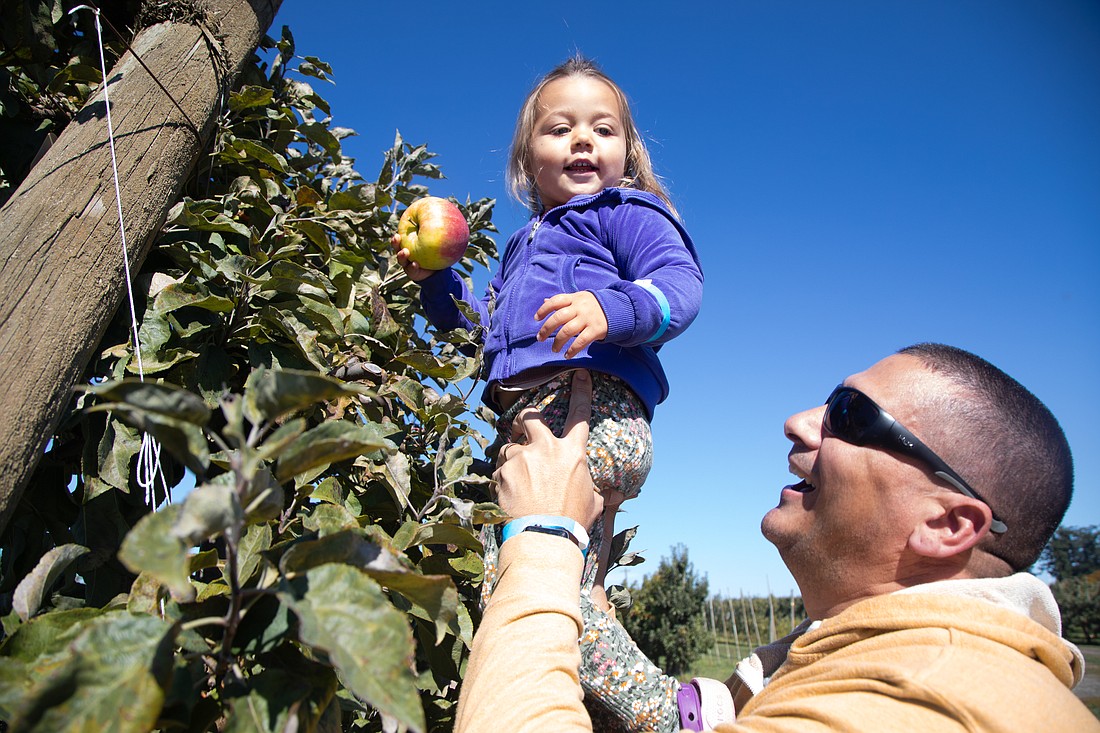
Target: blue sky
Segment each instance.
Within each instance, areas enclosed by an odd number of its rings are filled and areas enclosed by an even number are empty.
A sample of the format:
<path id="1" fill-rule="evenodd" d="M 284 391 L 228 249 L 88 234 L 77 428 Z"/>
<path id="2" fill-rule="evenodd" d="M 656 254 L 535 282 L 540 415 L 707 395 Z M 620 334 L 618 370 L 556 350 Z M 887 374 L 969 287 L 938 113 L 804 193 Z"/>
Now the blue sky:
<path id="1" fill-rule="evenodd" d="M 314 84 L 331 105 L 335 124 L 358 131 L 344 146 L 366 178 L 374 176 L 398 129 L 407 142 L 428 144 L 448 179 L 430 184 L 433 195 L 497 199 L 498 244 L 527 217 L 504 191 L 503 169 L 518 106 L 536 79 L 576 50 L 595 59 L 626 90 L 657 167 L 697 244 L 707 278 L 702 314 L 688 332 L 661 351 L 673 391 L 654 419 L 655 466 L 640 498 L 628 503 L 623 525 L 641 525 L 636 544 L 651 560 L 629 572 L 635 581 L 679 542 L 716 592 L 786 594 L 796 587 L 773 547 L 759 536 L 759 521 L 789 482 L 782 422 L 789 414 L 822 402 L 836 383 L 904 345 L 931 339 L 975 351 L 1013 375 L 1048 404 L 1061 421 L 1075 454 L 1077 487 L 1066 524 L 1100 524 L 1100 470 L 1094 425 L 1100 412 L 1100 4 L 1083 1 L 958 0 L 797 2 L 768 0 L 668 4 L 653 2 L 565 4 L 420 2 L 415 4 L 285 0 L 270 34 L 290 25 L 300 55 L 316 55 L 334 66 L 336 85 Z"/>

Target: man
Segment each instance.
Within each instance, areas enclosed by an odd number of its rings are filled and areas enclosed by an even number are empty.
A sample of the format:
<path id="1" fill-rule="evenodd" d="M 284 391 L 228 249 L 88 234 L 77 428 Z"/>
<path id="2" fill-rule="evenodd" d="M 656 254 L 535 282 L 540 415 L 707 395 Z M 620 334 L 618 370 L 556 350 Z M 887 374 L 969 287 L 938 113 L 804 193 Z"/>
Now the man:
<path id="1" fill-rule="evenodd" d="M 924 344 L 906 349 L 847 379 L 823 405 L 789 418 L 784 428 L 792 444 L 789 469 L 801 480 L 782 490 L 779 503 L 762 521 L 762 532 L 778 549 L 800 587 L 811 625 L 791 646 L 780 668 L 728 681 L 738 700 L 737 720 L 716 727 L 718 731 L 1100 731 L 1100 724 L 1070 691 L 1084 672 L 1080 652 L 1060 638 L 1058 610 L 1046 586 L 1025 572 L 1060 522 L 1072 493 L 1072 461 L 1064 436 L 1050 412 L 1017 382 L 976 356 L 952 347 Z M 555 514 L 568 532 L 555 527 L 516 532 L 502 545 L 500 582 L 477 633 L 458 711 L 458 731 L 591 731 L 577 678 L 579 632 L 578 589 L 582 560 L 573 520 L 588 527 L 601 510 L 583 461 L 588 405 L 586 376 L 578 372 L 565 437 L 556 440 L 533 411 L 520 420 L 526 443 L 506 446 L 498 473 L 500 505 L 514 518 Z"/>

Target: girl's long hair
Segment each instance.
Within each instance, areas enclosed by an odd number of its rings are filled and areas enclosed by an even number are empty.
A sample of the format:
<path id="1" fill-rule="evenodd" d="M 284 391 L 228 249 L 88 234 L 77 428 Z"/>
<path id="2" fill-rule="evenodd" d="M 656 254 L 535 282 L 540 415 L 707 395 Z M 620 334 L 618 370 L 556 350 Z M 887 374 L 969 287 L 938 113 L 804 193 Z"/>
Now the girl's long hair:
<path id="1" fill-rule="evenodd" d="M 624 177 L 619 185 L 652 193 L 660 198 L 675 213 L 674 207 L 667 191 L 654 171 L 649 153 L 633 119 L 629 103 L 622 89 L 590 60 L 578 54 L 547 73 L 528 94 L 519 112 L 509 156 L 506 174 L 509 193 L 518 201 L 535 213 L 539 213 L 542 208 L 530 162 L 531 139 L 538 113 L 538 99 L 547 85 L 557 80 L 577 76 L 592 78 L 606 83 L 613 91 L 618 101 L 620 117 L 624 126 L 626 153 Z"/>

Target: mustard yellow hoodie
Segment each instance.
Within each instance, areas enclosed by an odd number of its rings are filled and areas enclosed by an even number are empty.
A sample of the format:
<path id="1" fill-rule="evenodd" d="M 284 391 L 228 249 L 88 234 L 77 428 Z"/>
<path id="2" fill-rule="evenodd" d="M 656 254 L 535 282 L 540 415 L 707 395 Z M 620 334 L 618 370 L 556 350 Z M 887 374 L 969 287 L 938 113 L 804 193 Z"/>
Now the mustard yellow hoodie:
<path id="1" fill-rule="evenodd" d="M 1074 733 L 1100 732 L 1100 723 L 1070 691 L 1084 670 L 1080 653 L 1059 636 L 1057 612 L 1046 586 L 1028 575 L 1009 579 L 942 582 L 861 601 L 798 638 L 769 684 L 742 709 L 736 723 L 719 726 L 719 733 L 743 731 L 852 731 L 881 732 L 952 731 Z M 459 704 L 457 731 L 464 733 L 535 731 L 591 731 L 577 676 L 581 622 L 578 605 L 581 553 L 554 537 L 526 532 L 502 546 L 500 580 L 476 637 Z"/>

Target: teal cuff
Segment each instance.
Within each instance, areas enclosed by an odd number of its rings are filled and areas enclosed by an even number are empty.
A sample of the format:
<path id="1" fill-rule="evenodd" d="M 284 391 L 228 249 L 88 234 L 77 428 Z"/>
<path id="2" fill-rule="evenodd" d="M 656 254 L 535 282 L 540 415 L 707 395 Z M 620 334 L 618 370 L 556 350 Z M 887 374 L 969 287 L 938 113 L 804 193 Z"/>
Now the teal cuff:
<path id="1" fill-rule="evenodd" d="M 642 279 L 633 281 L 652 295 L 657 302 L 661 313 L 661 322 L 655 334 L 648 339 L 645 343 L 650 343 L 655 341 L 661 337 L 667 329 L 671 321 L 671 312 L 670 305 L 666 297 L 660 289 L 649 279 Z"/>

